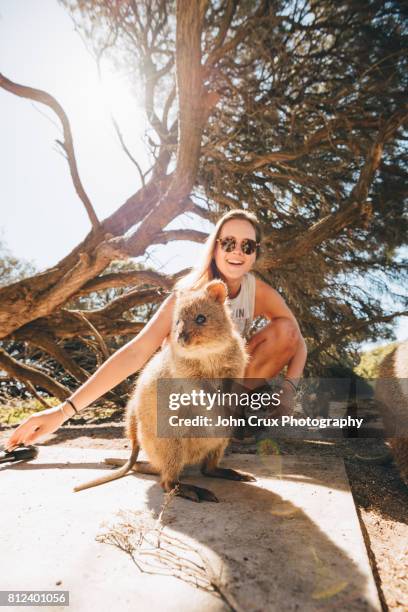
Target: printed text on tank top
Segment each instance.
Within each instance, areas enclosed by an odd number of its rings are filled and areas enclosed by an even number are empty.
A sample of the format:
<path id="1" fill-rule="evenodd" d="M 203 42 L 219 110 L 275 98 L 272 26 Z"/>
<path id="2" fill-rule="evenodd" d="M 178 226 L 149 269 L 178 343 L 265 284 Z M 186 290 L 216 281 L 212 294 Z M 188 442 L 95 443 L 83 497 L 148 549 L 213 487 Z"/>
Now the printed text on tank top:
<path id="1" fill-rule="evenodd" d="M 227 303 L 230 309 L 233 322 L 240 334 L 245 337 L 248 332 L 253 320 L 255 300 L 255 277 L 250 273 L 245 274 L 238 292 L 234 298 L 228 298 Z"/>

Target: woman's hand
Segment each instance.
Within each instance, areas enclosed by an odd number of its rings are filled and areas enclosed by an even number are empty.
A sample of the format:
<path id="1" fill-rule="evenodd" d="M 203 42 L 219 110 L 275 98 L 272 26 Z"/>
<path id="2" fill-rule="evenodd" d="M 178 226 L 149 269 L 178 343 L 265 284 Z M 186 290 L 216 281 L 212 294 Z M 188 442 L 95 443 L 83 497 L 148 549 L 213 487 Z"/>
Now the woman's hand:
<path id="1" fill-rule="evenodd" d="M 15 429 L 5 444 L 6 451 L 10 451 L 17 446 L 22 444 L 26 446 L 34 443 L 39 438 L 45 435 L 53 432 L 57 429 L 70 417 L 69 415 L 72 410 L 65 402 L 55 407 L 53 407 L 32 415 L 23 420 L 19 426 Z"/>

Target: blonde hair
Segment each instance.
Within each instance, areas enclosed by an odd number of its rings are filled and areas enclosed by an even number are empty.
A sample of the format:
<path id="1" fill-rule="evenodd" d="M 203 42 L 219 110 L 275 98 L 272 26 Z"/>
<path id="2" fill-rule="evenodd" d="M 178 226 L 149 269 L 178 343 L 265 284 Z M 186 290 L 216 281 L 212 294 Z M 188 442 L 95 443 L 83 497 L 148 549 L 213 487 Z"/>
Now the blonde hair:
<path id="1" fill-rule="evenodd" d="M 219 278 L 219 274 L 213 257 L 217 238 L 224 224 L 231 219 L 242 219 L 248 221 L 254 227 L 256 236 L 256 242 L 259 243 L 262 237 L 260 224 L 255 214 L 244 209 L 233 209 L 221 216 L 214 229 L 208 237 L 204 245 L 204 250 L 200 259 L 196 266 L 189 272 L 175 283 L 174 290 L 185 289 L 190 289 L 195 290 L 200 288 L 207 282 L 215 278 Z M 261 251 L 257 245 L 256 255 L 257 259 Z"/>

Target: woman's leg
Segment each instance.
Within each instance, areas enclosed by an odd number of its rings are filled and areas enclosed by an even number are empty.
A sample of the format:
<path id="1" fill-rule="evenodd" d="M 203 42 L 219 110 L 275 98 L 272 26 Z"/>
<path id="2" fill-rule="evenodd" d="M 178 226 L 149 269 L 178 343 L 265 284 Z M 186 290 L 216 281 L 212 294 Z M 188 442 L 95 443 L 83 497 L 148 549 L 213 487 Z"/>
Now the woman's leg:
<path id="1" fill-rule="evenodd" d="M 289 318 L 275 318 L 251 338 L 247 346 L 250 356 L 250 360 L 245 371 L 246 387 L 251 390 L 261 387 L 266 379 L 276 377 L 295 354 L 300 337 L 297 327 Z M 243 442 L 245 437 L 247 443 L 255 441 L 253 435 L 258 428 L 236 427 L 233 438 L 237 441 Z M 242 418 L 246 418 L 246 409 L 239 406 L 236 414 Z"/>
<path id="2" fill-rule="evenodd" d="M 247 346 L 250 356 L 250 360 L 247 366 L 244 374 L 245 378 L 258 378 L 269 379 L 278 375 L 281 371 L 289 362 L 295 353 L 300 339 L 300 335 L 296 326 L 290 319 L 284 318 L 276 318 L 271 321 L 262 329 L 251 338 Z"/>

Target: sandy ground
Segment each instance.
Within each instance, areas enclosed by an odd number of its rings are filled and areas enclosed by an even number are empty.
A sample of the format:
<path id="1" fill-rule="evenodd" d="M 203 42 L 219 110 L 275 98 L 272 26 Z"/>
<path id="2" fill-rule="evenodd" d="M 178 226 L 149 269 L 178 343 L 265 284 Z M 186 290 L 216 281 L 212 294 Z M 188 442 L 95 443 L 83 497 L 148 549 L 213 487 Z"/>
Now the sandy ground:
<path id="1" fill-rule="evenodd" d="M 326 456 L 339 456 L 344 458 L 347 472 L 358 513 L 372 568 L 384 610 L 408 611 L 408 491 L 393 464 L 379 465 L 362 461 L 355 455 L 378 456 L 385 447 L 381 440 L 367 440 L 345 439 L 320 442 L 279 439 L 274 441 L 270 448 L 275 453 L 295 455 Z M 125 449 L 129 447 L 128 442 L 123 438 L 122 417 L 118 415 L 105 421 L 81 418 L 52 435 L 45 444 L 84 448 Z M 232 443 L 227 451 L 234 453 L 254 453 L 265 452 L 265 447 L 259 442 L 249 445 Z M 0 426 L 0 444 L 9 434 L 10 427 Z"/>

